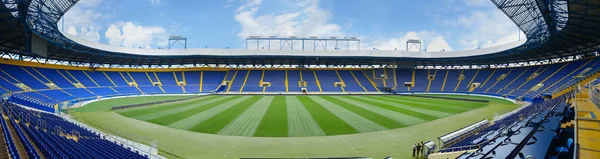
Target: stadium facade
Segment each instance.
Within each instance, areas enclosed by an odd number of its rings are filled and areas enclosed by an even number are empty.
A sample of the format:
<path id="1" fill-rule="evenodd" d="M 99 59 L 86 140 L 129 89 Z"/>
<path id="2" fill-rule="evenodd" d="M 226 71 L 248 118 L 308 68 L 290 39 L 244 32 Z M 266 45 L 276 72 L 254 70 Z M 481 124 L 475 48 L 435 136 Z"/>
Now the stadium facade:
<path id="1" fill-rule="evenodd" d="M 52 114 L 60 114 L 60 110 L 87 101 L 120 96 L 164 94 L 381 94 L 404 93 L 452 93 L 485 95 L 530 102 L 535 108 L 519 110 L 521 114 L 531 114 L 527 119 L 509 115 L 497 122 L 506 125 L 517 124 L 519 129 L 541 118 L 558 122 L 545 126 L 554 127 L 564 118 L 552 118 L 564 112 L 576 86 L 597 79 L 600 62 L 598 51 L 600 47 L 600 1 L 590 0 L 569 1 L 515 0 L 491 0 L 503 12 L 525 33 L 527 40 L 515 42 L 499 46 L 474 50 L 447 52 L 421 52 L 365 50 L 346 51 L 342 50 L 319 51 L 313 50 L 193 49 L 149 49 L 123 48 L 87 42 L 60 32 L 57 24 L 62 17 L 78 1 L 68 0 L 7 0 L 0 8 L 0 58 L 0 92 L 5 100 L 3 104 L 3 130 L 16 130 L 16 134 L 5 131 L 5 139 L 11 156 L 58 158 L 80 158 L 92 153 L 100 158 L 130 158 L 159 157 L 155 150 L 141 152 L 109 142 L 99 133 Z M 511 147 L 506 154 L 494 154 L 496 158 L 515 157 L 522 151 L 527 150 L 527 140 L 520 139 L 517 147 Z M 499 146 L 489 142 L 489 147 L 483 146 L 479 149 L 484 155 L 474 153 L 460 156 L 464 158 L 478 158 L 487 156 Z M 490 124 L 485 127 L 486 132 L 504 130 L 504 126 Z M 456 137 L 444 137 L 445 142 L 458 146 L 469 145 L 456 141 Z M 56 134 L 46 133 L 47 129 L 38 129 L 44 127 L 61 126 L 64 130 L 57 130 Z M 522 130 L 530 133 L 524 136 L 529 139 L 540 127 L 530 127 Z M 45 113 L 24 109 L 20 106 L 41 110 Z M 13 144 L 13 138 L 19 138 L 22 144 Z M 477 136 L 463 130 L 459 134 Z M 74 140 L 84 146 L 71 146 Z M 511 134 L 502 138 L 523 137 Z M 94 149 L 100 145 L 108 145 L 102 149 Z M 79 132 L 75 136 L 71 130 Z"/>

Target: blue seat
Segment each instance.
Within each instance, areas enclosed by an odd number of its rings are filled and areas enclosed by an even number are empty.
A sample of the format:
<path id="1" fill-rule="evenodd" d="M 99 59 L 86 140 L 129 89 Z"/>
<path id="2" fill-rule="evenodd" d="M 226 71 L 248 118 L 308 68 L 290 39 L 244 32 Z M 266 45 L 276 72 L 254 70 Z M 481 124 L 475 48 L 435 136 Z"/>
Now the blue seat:
<path id="1" fill-rule="evenodd" d="M 569 152 L 569 150 L 571 146 L 573 143 L 573 139 L 571 138 L 570 137 L 567 141 L 567 145 L 563 146 L 557 147 L 555 149 L 557 153 L 565 153 Z"/>

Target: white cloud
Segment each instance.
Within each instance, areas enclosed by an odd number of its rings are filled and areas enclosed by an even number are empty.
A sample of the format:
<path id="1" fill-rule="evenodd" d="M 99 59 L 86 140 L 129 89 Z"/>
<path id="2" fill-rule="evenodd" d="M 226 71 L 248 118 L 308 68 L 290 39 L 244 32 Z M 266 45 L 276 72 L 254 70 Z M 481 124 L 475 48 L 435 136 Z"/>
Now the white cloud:
<path id="1" fill-rule="evenodd" d="M 164 28 L 156 26 L 151 26 L 149 27 L 145 26 L 137 25 L 131 22 L 119 22 L 121 23 L 111 24 L 105 33 L 105 37 L 109 40 L 109 44 L 115 46 L 133 47 L 135 48 L 139 47 L 146 48 L 150 48 L 153 46 L 158 46 L 163 47 L 168 44 L 168 38 L 166 30 Z"/>
<path id="2" fill-rule="evenodd" d="M 78 37 L 84 39 L 96 42 L 100 40 L 99 32 L 101 28 L 96 22 L 105 17 L 102 13 L 94 9 L 103 1 L 101 0 L 81 0 L 63 16 L 64 23 L 65 33 L 73 35 Z M 63 27 L 63 22 L 59 23 L 59 27 Z"/>
<path id="3" fill-rule="evenodd" d="M 479 6 L 477 7 L 486 6 L 491 6 L 494 4 L 489 0 L 464 0 L 465 4 L 468 6 Z"/>
<path id="4" fill-rule="evenodd" d="M 416 32 L 412 31 L 407 33 L 400 37 L 395 37 L 389 38 L 385 40 L 376 40 L 366 44 L 364 46 L 369 49 L 374 48 L 381 50 L 406 50 L 406 41 L 413 39 L 418 40 L 422 40 L 422 51 L 434 52 L 443 50 L 448 51 L 452 51 L 453 49 L 447 42 L 443 36 L 431 31 L 424 31 Z M 409 51 L 418 51 L 418 47 L 410 45 L 409 47 Z"/>
<path id="5" fill-rule="evenodd" d="M 240 24 L 242 28 L 240 32 L 237 33 L 238 37 L 243 38 L 250 36 L 269 36 L 273 35 L 282 36 L 298 36 L 302 37 L 313 36 L 342 36 L 341 27 L 330 22 L 331 16 L 329 12 L 318 7 L 318 0 L 309 0 L 292 5 L 297 8 L 293 11 L 287 11 L 280 14 L 272 14 L 258 15 L 256 14 L 259 9 L 262 2 L 261 0 L 249 0 L 238 8 L 234 17 Z"/>
<path id="6" fill-rule="evenodd" d="M 160 0 L 150 0 L 151 5 L 157 5 L 162 4 L 162 1 Z"/>
<path id="7" fill-rule="evenodd" d="M 444 21 L 444 23 L 451 26 L 458 27 L 456 28 L 462 31 L 458 38 L 459 39 L 458 44 L 462 46 L 463 49 L 474 49 L 480 47 L 487 47 L 499 45 L 517 41 L 520 31 L 516 25 L 501 11 L 492 7 L 494 4 L 486 0 L 465 0 L 465 4 L 475 8 L 475 10 L 468 13 L 469 14 L 461 15 L 456 19 Z M 523 35 L 521 39 L 525 39 Z"/>

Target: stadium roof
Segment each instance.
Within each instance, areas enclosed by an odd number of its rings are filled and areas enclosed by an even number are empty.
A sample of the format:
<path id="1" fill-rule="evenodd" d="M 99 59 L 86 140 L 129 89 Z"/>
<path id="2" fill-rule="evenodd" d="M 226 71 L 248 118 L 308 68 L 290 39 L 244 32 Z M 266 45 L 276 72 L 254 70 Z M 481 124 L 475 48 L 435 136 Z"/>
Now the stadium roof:
<path id="1" fill-rule="evenodd" d="M 58 29 L 57 22 L 78 0 L 32 0 L 28 1 L 6 0 L 4 5 L 0 7 L 0 51 L 33 57 L 74 62 L 74 63 L 148 65 L 213 64 L 225 64 L 260 65 L 266 64 L 289 65 L 380 65 L 393 64 L 405 61 L 413 61 L 418 65 L 436 66 L 455 65 L 479 65 L 512 63 L 553 59 L 593 53 L 600 49 L 600 0 L 555 1 L 535 0 L 491 0 L 494 4 L 510 18 L 527 36 L 527 42 L 518 42 L 496 47 L 470 51 L 435 53 L 415 53 L 396 51 L 361 51 L 336 53 L 335 51 L 323 52 L 271 51 L 267 52 L 243 50 L 203 49 L 178 51 L 174 54 L 169 50 L 124 49 L 107 47 L 97 44 L 89 44 L 64 35 Z M 36 47 L 32 47 L 32 43 L 39 37 L 47 41 L 47 54 L 34 51 Z"/>

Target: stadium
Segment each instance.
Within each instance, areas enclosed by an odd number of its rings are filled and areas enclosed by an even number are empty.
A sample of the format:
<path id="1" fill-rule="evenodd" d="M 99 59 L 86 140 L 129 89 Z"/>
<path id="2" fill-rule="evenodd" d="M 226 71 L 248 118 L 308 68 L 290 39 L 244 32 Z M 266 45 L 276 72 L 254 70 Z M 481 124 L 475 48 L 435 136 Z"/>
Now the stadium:
<path id="1" fill-rule="evenodd" d="M 357 37 L 281 36 L 260 35 L 245 37 L 245 48 L 187 48 L 187 37 L 172 36 L 168 38 L 185 48 L 136 48 L 116 46 L 87 41 L 75 36 L 61 32 L 61 19 L 80 1 L 76 0 L 3 0 L 0 6 L 0 93 L 2 97 L 2 158 L 375 158 L 461 158 L 528 158 L 587 159 L 600 158 L 600 121 L 596 116 L 600 111 L 600 0 L 490 0 L 492 4 L 514 23 L 527 39 L 494 46 L 461 51 L 428 52 L 421 48 L 423 41 L 413 38 L 406 42 L 406 50 L 361 49 L 361 39 Z M 410 50 L 408 45 L 417 47 L 418 51 Z"/>

